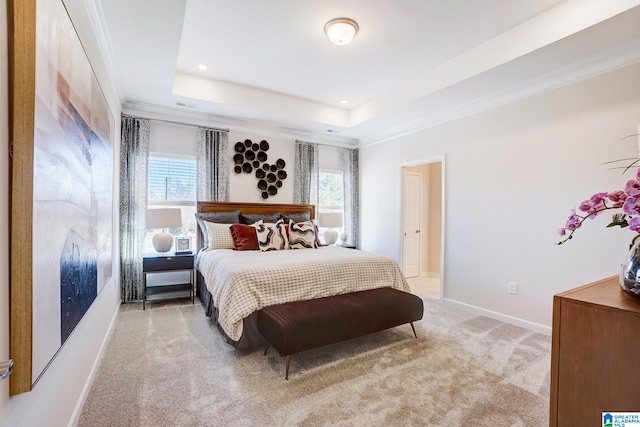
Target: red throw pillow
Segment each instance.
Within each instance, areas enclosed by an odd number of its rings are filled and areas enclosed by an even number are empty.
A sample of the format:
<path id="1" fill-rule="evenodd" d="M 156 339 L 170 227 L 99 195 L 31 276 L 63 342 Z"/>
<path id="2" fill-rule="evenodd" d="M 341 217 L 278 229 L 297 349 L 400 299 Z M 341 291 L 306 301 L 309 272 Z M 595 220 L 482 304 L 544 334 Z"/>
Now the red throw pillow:
<path id="1" fill-rule="evenodd" d="M 255 227 L 251 225 L 237 224 L 233 224 L 230 228 L 234 243 L 234 249 L 242 251 L 243 250 L 259 250 L 258 241 Z"/>

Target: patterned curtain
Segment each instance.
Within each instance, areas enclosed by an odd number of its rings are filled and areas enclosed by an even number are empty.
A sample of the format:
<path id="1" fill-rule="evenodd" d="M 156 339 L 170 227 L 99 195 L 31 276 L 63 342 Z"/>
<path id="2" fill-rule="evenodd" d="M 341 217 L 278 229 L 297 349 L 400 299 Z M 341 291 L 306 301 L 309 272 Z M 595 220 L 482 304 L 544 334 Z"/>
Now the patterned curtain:
<path id="1" fill-rule="evenodd" d="M 345 205 L 344 220 L 344 231 L 347 236 L 347 243 L 359 247 L 359 230 L 360 226 L 359 221 L 359 153 L 358 149 L 345 149 L 342 158 L 344 178 L 344 201 Z"/>
<path id="2" fill-rule="evenodd" d="M 123 303 L 131 302 L 141 299 L 143 279 L 142 262 L 146 232 L 147 182 L 147 171 L 150 137 L 150 125 L 149 120 L 123 115 L 121 120 L 120 177 L 120 269 L 121 299 Z"/>
<path id="3" fill-rule="evenodd" d="M 294 203 L 299 204 L 309 204 L 318 205 L 319 189 L 319 149 L 317 144 L 313 143 L 296 140 L 295 145 L 294 174 Z"/>
<path id="4" fill-rule="evenodd" d="M 197 201 L 229 201 L 230 196 L 229 185 L 228 135 L 227 131 L 199 127 L 196 131 L 197 184 Z"/>

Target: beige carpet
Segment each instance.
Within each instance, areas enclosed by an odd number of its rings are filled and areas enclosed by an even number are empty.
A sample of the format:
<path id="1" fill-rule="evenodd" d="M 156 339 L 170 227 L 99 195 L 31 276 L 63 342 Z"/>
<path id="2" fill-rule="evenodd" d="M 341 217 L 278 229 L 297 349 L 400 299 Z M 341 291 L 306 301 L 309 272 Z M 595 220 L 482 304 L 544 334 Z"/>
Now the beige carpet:
<path id="1" fill-rule="evenodd" d="M 261 351 L 237 352 L 225 343 L 216 329 L 205 316 L 201 305 L 156 303 L 144 312 L 134 305 L 122 307 L 79 421 L 79 426 L 362 426 L 548 426 L 550 337 L 492 319 L 449 308 L 430 298 L 425 298 L 425 318 L 415 326 L 419 337 L 414 339 L 409 325 L 292 356 L 289 382 L 284 380 L 284 361 L 272 348 L 266 357 Z"/>

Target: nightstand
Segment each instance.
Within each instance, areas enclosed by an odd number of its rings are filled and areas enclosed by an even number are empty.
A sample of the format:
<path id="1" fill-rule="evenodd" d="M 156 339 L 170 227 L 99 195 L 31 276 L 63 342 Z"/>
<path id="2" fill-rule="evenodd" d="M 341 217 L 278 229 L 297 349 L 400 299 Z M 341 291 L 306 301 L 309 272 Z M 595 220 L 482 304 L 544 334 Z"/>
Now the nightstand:
<path id="1" fill-rule="evenodd" d="M 165 293 L 183 291 L 189 291 L 193 304 L 195 301 L 194 276 L 194 254 L 175 254 L 171 253 L 166 255 L 158 254 L 151 254 L 143 256 L 143 310 L 146 309 L 146 304 L 147 296 Z M 189 271 L 189 283 L 184 283 L 154 286 L 147 286 L 147 274 L 154 273 L 167 273 L 177 271 Z"/>
<path id="2" fill-rule="evenodd" d="M 342 247 L 350 249 L 356 249 L 356 247 L 355 245 L 345 244 L 336 244 L 336 246 Z"/>

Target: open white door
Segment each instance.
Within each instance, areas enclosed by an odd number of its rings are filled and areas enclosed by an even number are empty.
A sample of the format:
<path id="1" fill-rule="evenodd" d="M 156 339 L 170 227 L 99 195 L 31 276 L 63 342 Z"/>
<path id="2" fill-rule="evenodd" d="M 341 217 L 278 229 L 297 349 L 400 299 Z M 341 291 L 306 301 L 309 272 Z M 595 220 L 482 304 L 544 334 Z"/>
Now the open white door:
<path id="1" fill-rule="evenodd" d="M 422 175 L 410 172 L 404 172 L 404 193 L 403 197 L 404 227 L 404 243 L 403 257 L 404 265 L 403 271 L 406 277 L 415 277 L 420 275 L 420 233 L 422 197 Z"/>

